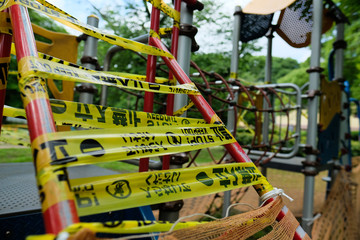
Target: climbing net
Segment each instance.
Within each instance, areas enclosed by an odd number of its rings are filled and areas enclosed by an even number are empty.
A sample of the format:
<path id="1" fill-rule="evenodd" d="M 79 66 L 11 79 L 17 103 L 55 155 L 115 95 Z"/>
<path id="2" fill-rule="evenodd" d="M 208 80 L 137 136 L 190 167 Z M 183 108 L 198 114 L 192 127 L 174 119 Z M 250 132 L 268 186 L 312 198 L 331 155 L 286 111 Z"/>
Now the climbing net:
<path id="1" fill-rule="evenodd" d="M 200 93 L 202 88 L 205 94 L 214 91 L 214 95 L 208 95 L 209 100 L 213 105 L 215 100 L 226 103 L 218 96 L 222 87 L 205 81 L 205 88 L 200 84 L 193 84 L 176 61 L 176 48 L 172 47 L 169 52 L 160 39 L 158 18 L 161 11 L 174 19 L 173 34 L 173 42 L 177 38 L 176 33 L 179 29 L 179 12 L 181 1 L 175 1 L 175 9 L 170 7 L 162 1 L 148 1 L 153 5 L 152 12 L 149 45 L 143 44 L 105 33 L 99 29 L 82 23 L 75 18 L 45 1 L 14 2 L 5 1 L 0 10 L 9 8 L 10 16 L 5 11 L 3 18 L 12 20 L 12 27 L 5 26 L 5 34 L 13 34 L 19 70 L 19 86 L 25 110 L 6 108 L 6 115 L 27 117 L 28 122 L 31 146 L 33 152 L 37 179 L 43 214 L 47 232 L 54 233 L 45 235 L 50 239 L 58 237 L 71 239 L 71 235 L 77 239 L 86 238 L 87 234 L 78 237 L 75 235 L 89 229 L 94 232 L 117 233 L 135 233 L 167 231 L 172 224 L 151 222 L 78 223 L 78 216 L 82 216 L 171 201 L 224 191 L 253 185 L 261 197 L 264 204 L 271 208 L 272 204 L 280 204 L 275 213 L 277 221 L 290 222 L 291 228 L 283 226 L 281 237 L 285 239 L 292 235 L 295 239 L 304 239 L 308 238 L 290 212 L 284 210 L 279 196 L 283 193 L 274 189 L 251 161 L 210 105 Z M 84 33 L 130 50 L 147 54 L 147 76 L 130 76 L 119 73 L 110 74 L 89 69 L 50 55 L 38 53 L 34 44 L 34 38 L 25 7 L 39 11 Z M 50 79 L 97 84 L 121 88 L 144 91 L 144 112 L 109 107 L 85 103 L 48 99 L 46 79 Z M 169 169 L 171 154 L 217 146 L 221 144 L 225 146 L 234 163 L 196 168 Z M 65 168 L 90 164 L 140 158 L 140 173 L 135 173 L 96 177 L 69 179 Z M 201 114 L 202 118 L 184 118 L 173 116 L 173 94 L 187 94 Z M 167 94 L 166 115 L 152 113 L 154 93 Z M 160 56 L 170 70 L 168 84 L 158 83 L 164 79 L 156 78 L 156 56 Z M 270 88 L 266 90 L 239 85 L 241 90 L 245 92 L 250 104 L 235 103 L 235 107 L 242 106 L 242 111 L 251 111 L 254 103 L 251 91 L 259 91 L 264 95 Z M 148 157 L 162 156 L 162 171 L 148 172 Z M 91 128 L 87 130 L 55 132 L 54 120 L 57 125 Z M 6 43 L 8 48 L 1 60 L 8 69 L 11 40 L 11 36 Z M 222 81 L 230 96 L 226 101 L 235 99 L 227 82 L 218 74 L 210 74 Z M 251 237 L 260 231 L 262 236 L 268 235 L 268 231 L 263 232 L 261 226 L 252 225 L 255 230 L 245 235 Z M 263 221 L 254 213 L 246 224 Z M 258 148 L 267 147 L 260 144 L 260 140 L 253 140 L 254 146 Z M 274 113 L 279 110 L 262 110 L 257 105 L 258 112 Z M 276 235 L 278 227 L 275 222 L 270 230 Z M 185 223 L 176 226 L 186 227 L 200 223 Z M 271 108 L 270 99 L 265 96 L 266 102 Z M 148 125 L 150 120 L 154 123 L 155 128 Z M 1 90 L 7 89 L 4 80 Z M 174 85 L 174 76 L 180 84 Z M 210 75 L 203 71 L 199 74 Z M 285 139 L 289 136 L 286 130 Z"/>

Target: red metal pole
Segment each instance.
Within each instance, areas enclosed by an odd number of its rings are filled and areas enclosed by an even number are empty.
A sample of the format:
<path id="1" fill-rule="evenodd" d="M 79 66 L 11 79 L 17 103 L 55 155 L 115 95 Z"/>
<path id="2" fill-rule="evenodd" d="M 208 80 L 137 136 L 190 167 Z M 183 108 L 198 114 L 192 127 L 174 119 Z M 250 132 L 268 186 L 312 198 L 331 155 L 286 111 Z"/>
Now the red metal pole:
<path id="1" fill-rule="evenodd" d="M 155 83 L 156 69 L 156 65 L 157 57 L 152 55 L 148 55 L 147 63 L 146 78 L 147 82 Z M 153 6 L 152 8 L 151 17 L 151 23 L 150 28 L 151 30 L 156 32 L 157 33 L 159 32 L 160 18 L 160 10 Z M 144 112 L 153 112 L 154 93 L 150 92 L 145 92 L 144 101 L 144 109 L 143 107 Z M 149 158 L 141 158 L 140 161 L 139 168 L 139 172 L 141 172 L 148 171 L 149 167 Z M 153 45 L 152 39 L 150 36 L 149 41 L 149 45 Z"/>
<path id="2" fill-rule="evenodd" d="M 12 36 L 8 34 L 1 33 L 0 36 L 0 81 L 0 132 L 1 134 L 1 130 L 3 115 L 3 108 L 5 103 L 6 89 L 8 73 L 8 71 L 10 60 L 10 53 L 12 40 Z M 8 12 L 8 9 L 7 9 L 2 12 Z"/>
<path id="3" fill-rule="evenodd" d="M 64 171 L 61 175 L 57 173 L 59 177 L 54 180 L 55 185 L 50 189 L 45 185 L 42 194 L 43 198 L 42 207 L 46 231 L 49 233 L 57 234 L 68 226 L 79 221 L 76 210 L 76 207 L 73 199 L 73 195 L 66 180 L 64 181 L 59 179 L 64 179 Z M 32 99 L 23 100 L 28 123 L 30 138 L 32 142 L 38 136 L 48 133 L 55 132 L 55 127 L 52 113 L 46 88 L 41 83 L 39 79 L 35 78 L 29 81 L 27 87 L 36 86 L 36 96 Z M 25 57 L 31 56 L 38 57 L 34 36 L 27 9 L 23 6 L 15 5 L 10 7 L 10 14 L 12 22 L 13 31 L 13 35 L 15 43 L 17 59 L 18 62 Z M 50 156 L 46 160 L 50 166 L 51 159 Z M 56 200 L 58 199 L 67 199 L 65 200 Z"/>
<path id="4" fill-rule="evenodd" d="M 209 123 L 213 123 L 222 122 L 220 118 L 216 114 L 211 107 L 207 102 L 202 95 L 189 95 L 190 99 L 193 101 L 197 108 L 201 113 L 205 120 Z M 172 59 L 166 57 L 162 57 L 166 64 L 171 70 L 176 77 L 180 84 L 184 84 L 193 83 L 188 77 L 174 58 Z M 234 143 L 224 145 L 227 150 L 236 162 L 252 162 L 237 141 Z M 159 39 L 153 38 L 154 45 L 162 50 L 167 51 L 166 47 L 162 43 Z M 298 233 L 298 228 L 294 235 L 293 239 L 298 240 L 302 240 L 302 234 Z M 278 216 L 279 221 L 285 216 L 285 212 L 281 211 Z M 265 192 L 259 190 L 259 195 L 262 196 Z M 261 186 L 253 186 L 257 189 L 261 190 Z M 272 198 L 267 201 L 268 202 L 272 201 Z"/>
<path id="5" fill-rule="evenodd" d="M 173 30 L 172 35 L 171 52 L 174 57 L 177 58 L 178 48 L 178 41 L 179 37 L 180 29 L 179 23 L 174 22 Z M 174 101 L 174 95 L 172 94 L 168 94 L 167 99 L 166 114 L 171 116 L 173 115 Z M 169 155 L 165 155 L 163 156 L 162 165 L 162 170 L 169 169 L 170 165 L 170 160 L 171 156 Z M 179 12 L 180 12 L 181 8 L 181 0 L 175 0 L 174 5 L 174 9 Z M 174 76 L 171 70 L 169 73 L 169 80 L 171 81 L 174 77 Z"/>

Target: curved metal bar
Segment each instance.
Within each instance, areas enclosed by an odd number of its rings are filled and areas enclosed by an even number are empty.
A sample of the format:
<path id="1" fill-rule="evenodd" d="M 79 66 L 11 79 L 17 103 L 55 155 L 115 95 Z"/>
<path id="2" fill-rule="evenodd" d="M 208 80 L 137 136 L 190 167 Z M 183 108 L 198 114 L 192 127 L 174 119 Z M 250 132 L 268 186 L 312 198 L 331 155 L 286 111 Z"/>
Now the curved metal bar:
<path id="1" fill-rule="evenodd" d="M 105 56 L 103 67 L 104 71 L 109 71 L 111 61 L 115 54 L 120 51 L 125 50 L 123 47 L 117 46 L 114 46 L 110 47 Z M 103 85 L 101 89 L 100 104 L 101 105 L 106 105 L 107 99 L 107 86 Z M 139 36 L 131 39 L 131 40 L 143 43 L 148 43 L 149 35 L 150 34 L 146 34 Z"/>
<path id="2" fill-rule="evenodd" d="M 293 148 L 291 152 L 289 153 L 278 153 L 275 157 L 286 159 L 294 157 L 297 153 L 299 149 L 300 143 L 300 139 L 301 133 L 300 135 L 301 117 L 301 92 L 300 88 L 296 85 L 291 83 L 286 83 L 282 84 L 269 84 L 256 86 L 259 88 L 292 88 L 295 90 L 296 94 L 296 106 L 299 106 L 296 111 L 296 123 L 294 138 L 295 136 L 295 143 Z M 263 151 L 252 150 L 250 154 L 257 155 L 262 155 Z M 270 154 L 274 154 L 272 153 L 267 153 Z"/>

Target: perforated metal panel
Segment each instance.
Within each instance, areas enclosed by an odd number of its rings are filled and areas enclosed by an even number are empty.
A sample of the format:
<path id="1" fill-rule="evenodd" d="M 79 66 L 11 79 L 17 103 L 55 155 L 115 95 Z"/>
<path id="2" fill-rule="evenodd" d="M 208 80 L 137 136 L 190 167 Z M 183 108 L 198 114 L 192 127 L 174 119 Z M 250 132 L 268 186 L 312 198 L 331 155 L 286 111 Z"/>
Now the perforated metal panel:
<path id="1" fill-rule="evenodd" d="M 0 167 L 0 215 L 9 214 L 19 212 L 24 212 L 29 211 L 40 210 L 40 205 L 34 172 L 33 167 L 31 163 L 19 163 L 17 164 L 1 164 Z"/>
<path id="2" fill-rule="evenodd" d="M 311 2 L 304 0 L 298 0 L 293 4 L 286 9 L 282 10 L 277 24 L 278 26 L 276 32 L 290 45 L 296 48 L 299 48 L 309 46 L 311 42 L 311 36 L 312 28 L 313 24 L 312 15 L 313 8 Z M 323 15 L 323 27 L 322 31 L 323 33 L 327 31 L 331 28 L 332 24 L 332 20 L 328 17 L 326 17 L 326 9 Z"/>
<path id="3" fill-rule="evenodd" d="M 273 14 L 265 15 L 247 14 L 241 13 L 241 22 L 240 37 L 240 41 L 245 42 L 249 42 L 249 41 L 257 39 L 265 35 L 271 26 L 272 18 L 273 18 Z"/>

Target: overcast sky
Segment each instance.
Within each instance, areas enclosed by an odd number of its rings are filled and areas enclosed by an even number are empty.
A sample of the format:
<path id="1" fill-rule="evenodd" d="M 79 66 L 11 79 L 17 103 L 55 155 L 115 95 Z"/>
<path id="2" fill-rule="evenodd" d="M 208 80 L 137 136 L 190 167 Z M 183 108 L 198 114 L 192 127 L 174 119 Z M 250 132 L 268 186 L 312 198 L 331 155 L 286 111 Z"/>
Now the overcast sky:
<path id="1" fill-rule="evenodd" d="M 81 21 L 86 22 L 87 16 L 94 12 L 89 1 L 96 6 L 100 8 L 108 1 L 92 0 L 48 0 L 52 3 L 75 17 Z M 296 49 L 290 46 L 284 41 L 275 33 L 275 37 L 273 40 L 273 56 L 286 58 L 289 57 L 295 59 L 299 62 L 305 61 L 311 54 L 309 48 Z M 221 11 L 231 16 L 233 15 L 234 10 L 237 5 L 244 7 L 250 0 L 215 0 L 220 3 L 221 1 L 222 5 Z M 206 41 L 209 41 L 211 38 L 204 27 L 203 29 L 200 28 L 196 38 L 198 43 L 203 50 L 208 51 L 206 48 Z M 258 40 L 258 45 L 262 46 L 263 50 L 257 55 L 266 55 L 267 39 L 264 37 Z M 77 31 L 71 30 L 71 34 L 79 34 Z M 111 2 L 122 2 L 125 0 L 113 0 Z M 277 20 L 276 16 L 273 21 L 274 25 Z M 232 46 L 230 46 L 225 50 L 230 50 Z"/>

